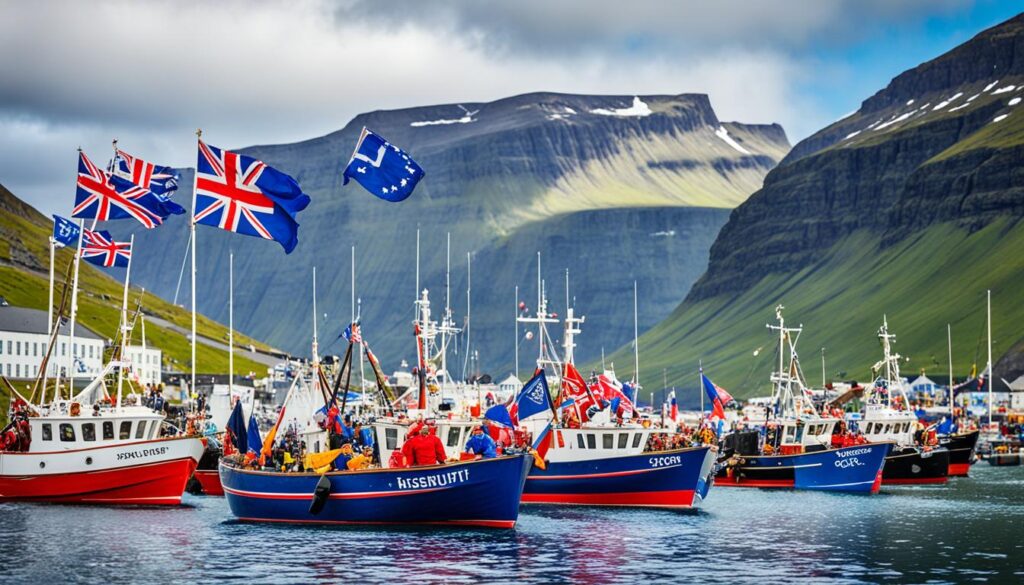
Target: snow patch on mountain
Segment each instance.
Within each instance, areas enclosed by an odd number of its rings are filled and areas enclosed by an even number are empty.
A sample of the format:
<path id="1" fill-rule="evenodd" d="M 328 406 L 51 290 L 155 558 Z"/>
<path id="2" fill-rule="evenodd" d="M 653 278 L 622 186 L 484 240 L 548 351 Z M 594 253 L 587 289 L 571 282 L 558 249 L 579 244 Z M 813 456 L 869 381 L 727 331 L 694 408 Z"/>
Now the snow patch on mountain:
<path id="1" fill-rule="evenodd" d="M 599 108 L 590 111 L 591 114 L 625 117 L 643 117 L 651 115 L 653 113 L 647 104 L 641 100 L 638 96 L 634 96 L 631 107 L 612 109 Z"/>
<path id="2" fill-rule="evenodd" d="M 1009 114 L 1002 114 L 995 117 L 992 122 L 994 123 L 999 122 L 1003 120 L 1009 116 Z"/>
<path id="3" fill-rule="evenodd" d="M 463 110 L 465 115 L 459 118 L 430 120 L 426 121 L 418 121 L 410 123 L 410 126 L 415 127 L 420 127 L 440 125 L 463 124 L 478 121 L 472 117 L 480 111 L 478 110 L 470 111 L 460 104 L 458 107 Z"/>
<path id="4" fill-rule="evenodd" d="M 750 155 L 751 153 L 736 142 L 733 138 L 729 136 L 728 131 L 723 126 L 719 126 L 715 131 L 715 135 L 725 142 L 734 149 L 741 153 Z"/>
<path id="5" fill-rule="evenodd" d="M 1012 91 L 1016 89 L 1016 85 L 1010 85 L 1003 87 L 996 90 L 991 93 L 994 95 L 1005 93 Z"/>
<path id="6" fill-rule="evenodd" d="M 986 86 L 982 91 L 982 93 L 987 92 L 997 85 L 999 81 L 1000 80 L 995 80 Z"/>
<path id="7" fill-rule="evenodd" d="M 953 101 L 954 101 L 963 95 L 963 92 L 958 92 L 950 98 L 941 102 L 934 107 L 931 111 L 937 111 L 942 109 L 949 105 Z"/>
<path id="8" fill-rule="evenodd" d="M 1023 98 L 1017 97 L 1011 99 L 1008 103 L 1009 106 L 1015 106 L 1021 102 Z"/>

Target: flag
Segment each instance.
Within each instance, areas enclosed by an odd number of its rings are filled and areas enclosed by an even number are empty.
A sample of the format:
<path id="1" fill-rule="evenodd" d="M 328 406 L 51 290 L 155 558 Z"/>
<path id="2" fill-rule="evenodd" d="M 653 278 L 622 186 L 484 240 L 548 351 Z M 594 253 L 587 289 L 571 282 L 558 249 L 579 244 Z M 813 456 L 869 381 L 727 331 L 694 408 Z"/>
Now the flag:
<path id="1" fill-rule="evenodd" d="M 270 430 L 262 443 L 259 460 L 260 465 L 264 465 L 267 458 L 271 453 L 278 429 L 282 423 L 285 412 L 286 404 L 283 404 L 279 413 L 279 416 L 274 426 Z"/>
<path id="2" fill-rule="evenodd" d="M 717 417 L 721 420 L 724 420 L 725 416 L 723 402 L 719 394 L 718 387 L 713 384 L 710 379 L 701 373 L 702 383 L 705 392 L 712 404 L 712 417 Z"/>
<path id="3" fill-rule="evenodd" d="M 632 411 L 634 407 L 632 400 L 623 391 L 623 386 L 606 374 L 601 374 L 598 378 L 598 386 L 606 401 L 611 404 L 611 412 L 618 415 L 621 407 L 624 415 Z"/>
<path id="4" fill-rule="evenodd" d="M 545 459 L 554 436 L 551 433 L 552 427 L 552 423 L 549 422 L 538 435 L 532 446 L 535 464 L 541 469 L 546 469 Z"/>
<path id="5" fill-rule="evenodd" d="M 631 403 L 636 403 L 638 385 L 626 382 L 622 384 L 622 393 L 628 398 Z"/>
<path id="6" fill-rule="evenodd" d="M 508 408 L 505 404 L 498 404 L 491 407 L 485 412 L 484 417 L 485 419 L 494 423 L 497 425 L 508 428 L 515 426 Z"/>
<path id="7" fill-rule="evenodd" d="M 81 229 L 79 225 L 67 219 L 57 215 L 53 215 L 54 220 L 53 233 L 53 240 L 61 246 L 77 245 L 79 236 Z"/>
<path id="8" fill-rule="evenodd" d="M 199 140 L 194 221 L 199 224 L 209 225 L 233 232 L 278 241 L 289 254 L 297 244 L 298 225 L 295 216 L 309 205 L 310 199 L 293 178 L 251 157 L 213 147 Z"/>
<path id="9" fill-rule="evenodd" d="M 246 443 L 246 452 L 255 454 L 260 448 L 262 444 L 262 441 L 259 430 L 255 417 L 251 415 L 248 423 Z"/>
<path id="10" fill-rule="evenodd" d="M 943 418 L 936 428 L 937 433 L 941 435 L 951 435 L 957 431 L 957 426 L 952 419 L 947 417 L 943 417 Z"/>
<path id="11" fill-rule="evenodd" d="M 156 165 L 138 158 L 118 149 L 110 172 L 122 176 L 137 185 L 153 193 L 166 203 L 170 202 L 170 197 L 174 195 L 178 188 L 179 175 L 171 167 Z M 179 205 L 172 203 L 170 208 L 174 214 L 181 214 L 186 211 Z"/>
<path id="12" fill-rule="evenodd" d="M 603 407 L 599 400 L 587 385 L 578 371 L 573 364 L 568 363 L 564 366 L 562 381 L 562 392 L 575 402 L 581 423 L 588 422 L 593 415 L 600 411 Z"/>
<path id="13" fill-rule="evenodd" d="M 95 265 L 105 267 L 127 267 L 131 257 L 131 242 L 115 242 L 108 231 L 92 231 L 85 228 L 82 238 L 82 246 L 79 252 L 83 260 Z"/>
<path id="14" fill-rule="evenodd" d="M 421 167 L 400 149 L 364 127 L 354 152 L 343 174 L 345 185 L 353 178 L 368 191 L 382 199 L 393 202 L 399 202 L 409 197 L 418 183 L 425 175 Z"/>
<path id="15" fill-rule="evenodd" d="M 80 151 L 75 206 L 71 216 L 75 218 L 94 218 L 101 221 L 134 218 L 149 229 L 159 226 L 170 213 L 159 198 L 149 191 L 132 183 L 126 179 L 110 174 L 96 166 L 84 153 Z"/>
<path id="16" fill-rule="evenodd" d="M 552 408 L 551 399 L 545 373 L 542 369 L 526 383 L 517 396 L 515 403 L 517 407 L 516 418 L 520 422 Z"/>
<path id="17" fill-rule="evenodd" d="M 343 333 L 345 339 L 351 343 L 358 344 L 362 343 L 362 340 L 359 328 L 359 322 L 349 324 Z"/>
<path id="18" fill-rule="evenodd" d="M 237 401 L 226 424 L 226 431 L 229 433 L 231 440 L 237 451 L 244 454 L 248 451 L 246 423 L 245 424 L 244 415 L 242 409 L 241 401 Z"/>
<path id="19" fill-rule="evenodd" d="M 674 423 L 678 417 L 678 406 L 677 402 L 676 393 L 674 389 L 670 395 L 670 418 Z"/>

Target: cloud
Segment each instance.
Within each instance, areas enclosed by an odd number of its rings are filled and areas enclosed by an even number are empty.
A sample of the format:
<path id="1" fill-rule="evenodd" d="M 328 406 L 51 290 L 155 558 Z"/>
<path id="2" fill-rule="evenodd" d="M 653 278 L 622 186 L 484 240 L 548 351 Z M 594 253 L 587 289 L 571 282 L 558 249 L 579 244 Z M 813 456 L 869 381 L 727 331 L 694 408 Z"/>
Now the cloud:
<path id="1" fill-rule="evenodd" d="M 71 203 L 74 149 L 81 145 L 95 160 L 103 160 L 115 136 L 123 147 L 160 163 L 182 166 L 194 163 L 194 129 L 201 126 L 210 142 L 225 147 L 296 141 L 332 132 L 363 111 L 451 102 L 484 101 L 534 91 L 629 94 L 709 93 L 720 118 L 733 120 L 783 123 L 792 138 L 805 136 L 835 114 L 799 91 L 817 64 L 797 51 L 842 28 L 855 37 L 868 16 L 836 24 L 854 11 L 849 2 L 754 2 L 741 8 L 732 0 L 717 3 L 637 2 L 627 11 L 608 0 L 569 3 L 532 0 L 458 3 L 423 0 L 402 2 L 318 1 L 126 2 L 0 2 L 0 157 L 0 181 L 45 211 L 68 212 Z M 889 8 L 887 1 L 871 0 L 881 18 L 897 19 L 919 5 L 916 1 Z"/>

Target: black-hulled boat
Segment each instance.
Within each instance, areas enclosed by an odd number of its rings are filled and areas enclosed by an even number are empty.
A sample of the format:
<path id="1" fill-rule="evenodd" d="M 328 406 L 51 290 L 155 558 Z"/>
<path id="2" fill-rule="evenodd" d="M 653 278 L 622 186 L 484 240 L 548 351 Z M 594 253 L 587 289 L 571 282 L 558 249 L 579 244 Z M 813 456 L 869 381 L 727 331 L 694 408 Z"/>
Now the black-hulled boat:
<path id="1" fill-rule="evenodd" d="M 979 429 L 940 437 L 940 444 L 949 451 L 949 477 L 968 477 L 970 466 L 976 461 L 976 448 L 980 434 Z"/>

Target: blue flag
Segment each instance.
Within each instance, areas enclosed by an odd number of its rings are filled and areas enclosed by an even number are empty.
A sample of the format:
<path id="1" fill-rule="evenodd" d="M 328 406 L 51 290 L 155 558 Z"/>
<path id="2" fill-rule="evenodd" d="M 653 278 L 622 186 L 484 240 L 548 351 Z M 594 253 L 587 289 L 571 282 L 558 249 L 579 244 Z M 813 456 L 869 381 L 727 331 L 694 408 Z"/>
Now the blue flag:
<path id="1" fill-rule="evenodd" d="M 418 183 L 425 175 L 421 167 L 400 149 L 364 127 L 355 151 L 344 172 L 344 184 L 348 184 L 350 179 L 354 179 L 368 191 L 382 199 L 393 202 L 399 202 L 409 197 Z"/>
<path id="2" fill-rule="evenodd" d="M 236 233 L 278 241 L 289 254 L 298 243 L 297 233 L 299 225 L 296 219 L 297 214 L 309 205 L 310 199 L 293 178 L 251 157 L 218 148 L 199 141 L 194 218 L 196 223 L 213 226 Z"/>
<path id="3" fill-rule="evenodd" d="M 543 412 L 552 408 L 550 395 L 545 373 L 541 370 L 525 384 L 516 399 L 517 410 L 516 415 L 520 422 L 525 420 L 539 413 Z"/>
<path id="4" fill-rule="evenodd" d="M 259 453 L 262 447 L 262 440 L 256 420 L 254 416 L 250 416 L 247 431 L 247 447 L 245 451 Z"/>
<path id="5" fill-rule="evenodd" d="M 247 452 L 247 430 L 241 403 L 239 400 L 235 406 L 226 424 L 226 428 L 230 434 L 232 442 L 235 447 L 239 452 L 243 453 Z"/>
<path id="6" fill-rule="evenodd" d="M 80 231 L 79 225 L 67 219 L 57 215 L 53 215 L 54 220 L 53 233 L 53 239 L 62 246 L 77 245 Z"/>
<path id="7" fill-rule="evenodd" d="M 514 425 L 507 407 L 503 404 L 498 404 L 489 408 L 485 413 L 484 418 L 500 426 L 507 428 L 512 428 Z"/>

